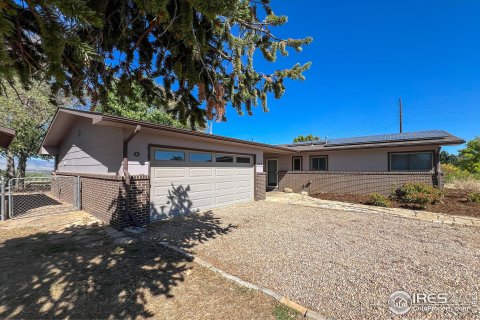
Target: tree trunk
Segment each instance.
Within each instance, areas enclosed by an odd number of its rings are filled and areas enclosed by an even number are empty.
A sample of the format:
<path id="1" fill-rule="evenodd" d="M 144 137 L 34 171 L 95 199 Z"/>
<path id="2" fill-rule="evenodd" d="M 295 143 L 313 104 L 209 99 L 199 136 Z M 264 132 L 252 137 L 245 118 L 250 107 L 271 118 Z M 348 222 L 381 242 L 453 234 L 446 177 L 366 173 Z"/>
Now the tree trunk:
<path id="1" fill-rule="evenodd" d="M 9 151 L 7 151 L 7 163 L 6 176 L 7 180 L 9 180 L 14 177 L 15 177 L 15 163 L 13 154 Z"/>
<path id="2" fill-rule="evenodd" d="M 25 178 L 26 171 L 27 157 L 23 155 L 20 155 L 18 158 L 18 169 L 17 167 L 18 178 Z"/>

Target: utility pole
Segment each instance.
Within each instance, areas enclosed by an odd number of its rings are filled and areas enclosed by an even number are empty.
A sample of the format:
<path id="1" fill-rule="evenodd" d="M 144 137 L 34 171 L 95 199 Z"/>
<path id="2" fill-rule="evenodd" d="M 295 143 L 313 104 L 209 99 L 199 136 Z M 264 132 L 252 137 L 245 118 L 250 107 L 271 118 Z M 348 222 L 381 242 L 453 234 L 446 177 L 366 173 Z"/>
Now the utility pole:
<path id="1" fill-rule="evenodd" d="M 402 100 L 403 99 L 399 98 L 399 123 L 400 133 L 404 132 L 403 131 L 403 111 Z"/>

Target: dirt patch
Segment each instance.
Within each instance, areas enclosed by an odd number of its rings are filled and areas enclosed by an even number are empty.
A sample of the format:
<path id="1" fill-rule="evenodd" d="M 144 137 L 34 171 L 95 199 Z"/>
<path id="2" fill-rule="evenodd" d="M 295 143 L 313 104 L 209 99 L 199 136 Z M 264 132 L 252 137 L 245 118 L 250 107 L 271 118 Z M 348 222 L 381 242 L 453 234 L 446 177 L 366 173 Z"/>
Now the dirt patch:
<path id="1" fill-rule="evenodd" d="M 456 215 L 469 216 L 479 218 L 480 216 L 480 204 L 476 203 L 469 203 L 467 200 L 468 191 L 455 189 L 444 189 L 444 196 L 440 202 L 433 205 L 427 205 L 426 211 Z M 367 204 L 369 197 L 365 195 L 345 194 L 327 193 L 319 193 L 311 196 L 320 199 L 363 204 Z M 394 200 L 391 200 L 391 207 L 419 210 L 425 210 L 419 207 L 411 206 Z"/>
<path id="2" fill-rule="evenodd" d="M 59 230 L 66 224 L 47 223 L 51 218 L 24 219 L 0 222 L 0 282 L 0 319 L 14 318 L 37 319 L 57 319 L 69 317 L 78 319 L 278 319 L 279 305 L 271 298 L 257 291 L 245 289 L 165 248 L 159 246 L 153 241 L 141 241 L 128 245 L 117 245 L 106 238 L 104 229 L 100 226 L 88 227 L 76 225 Z M 210 235 L 201 235 L 204 231 L 197 225 L 195 236 L 183 234 L 187 237 L 197 237 L 206 241 Z M 84 219 L 83 215 L 73 213 L 69 216 L 65 215 L 62 219 Z M 103 235 L 100 246 L 94 238 Z M 214 228 L 215 222 L 210 221 L 208 228 Z M 284 317 L 281 319 L 295 319 L 295 317 Z"/>

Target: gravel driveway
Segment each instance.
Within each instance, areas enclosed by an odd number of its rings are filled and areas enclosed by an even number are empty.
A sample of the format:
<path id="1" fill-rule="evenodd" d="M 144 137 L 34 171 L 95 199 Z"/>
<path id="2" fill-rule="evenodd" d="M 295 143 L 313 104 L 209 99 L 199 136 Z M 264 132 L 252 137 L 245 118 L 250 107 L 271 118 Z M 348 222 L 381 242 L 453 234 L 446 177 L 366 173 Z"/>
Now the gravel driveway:
<path id="1" fill-rule="evenodd" d="M 394 315 L 388 308 L 387 301 L 390 294 L 398 290 L 423 293 L 445 293 L 457 296 L 480 292 L 480 228 L 449 226 L 373 213 L 363 213 L 313 208 L 260 201 L 242 205 L 233 206 L 163 223 L 153 224 L 146 236 L 158 240 L 164 240 L 174 243 L 194 252 L 214 265 L 246 280 L 269 288 L 307 307 L 338 319 L 370 319 L 389 318 Z M 427 318 L 431 319 L 460 318 L 470 319 L 480 317 L 476 311 L 445 312 L 437 311 L 428 313 L 411 309 L 403 318 Z"/>

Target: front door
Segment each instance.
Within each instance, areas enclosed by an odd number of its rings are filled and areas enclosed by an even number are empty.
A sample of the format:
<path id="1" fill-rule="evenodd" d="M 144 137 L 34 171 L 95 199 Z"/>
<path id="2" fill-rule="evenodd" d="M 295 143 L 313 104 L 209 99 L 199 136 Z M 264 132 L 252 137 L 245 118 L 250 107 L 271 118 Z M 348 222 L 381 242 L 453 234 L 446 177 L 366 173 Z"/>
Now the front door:
<path id="1" fill-rule="evenodd" d="M 267 162 L 267 183 L 268 187 L 276 187 L 278 184 L 278 160 L 276 159 L 268 159 Z"/>

